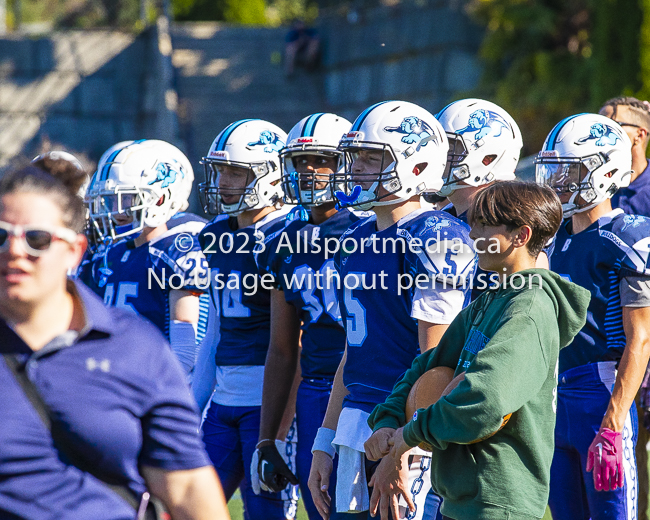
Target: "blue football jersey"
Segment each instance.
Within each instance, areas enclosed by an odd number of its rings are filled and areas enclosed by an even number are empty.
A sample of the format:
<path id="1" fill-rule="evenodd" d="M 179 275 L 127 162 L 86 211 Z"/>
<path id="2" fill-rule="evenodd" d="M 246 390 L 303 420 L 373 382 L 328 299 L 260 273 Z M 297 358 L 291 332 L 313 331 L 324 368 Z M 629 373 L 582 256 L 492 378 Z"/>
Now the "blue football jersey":
<path id="1" fill-rule="evenodd" d="M 337 286 L 331 275 L 334 271 L 334 258 L 326 258 L 325 245 L 331 239 L 337 242 L 340 237 L 352 224 L 370 215 L 343 209 L 319 225 L 296 220 L 287 225 L 281 234 L 276 235 L 256 257 L 260 272 L 274 275 L 277 287 L 283 291 L 286 301 L 297 309 L 302 323 L 301 352 L 301 363 L 302 377 L 306 379 L 317 378 L 333 379 L 343 354 L 345 343 L 345 332 L 342 326 L 340 310 L 337 298 Z"/>
<path id="2" fill-rule="evenodd" d="M 174 227 L 161 236 L 138 247 L 135 246 L 134 240 L 121 240 L 109 246 L 102 246 L 90 261 L 80 267 L 79 278 L 104 300 L 106 305 L 129 309 L 146 318 L 156 325 L 169 340 L 170 317 L 169 294 L 172 289 L 189 290 L 208 294 L 207 262 L 201 251 L 197 236 L 206 223 L 199 221 L 193 221 Z M 200 326 L 205 319 L 203 312 L 199 319 Z"/>
<path id="3" fill-rule="evenodd" d="M 580 233 L 573 235 L 568 232 L 572 221 L 564 222 L 556 236 L 555 247 L 551 260 L 551 269 L 565 278 L 589 290 L 591 295 L 586 324 L 570 345 L 560 351 L 559 366 L 560 373 L 578 366 L 601 361 L 619 361 L 625 348 L 626 340 L 623 326 L 621 300 L 619 290 L 621 279 L 627 275 L 650 275 L 649 251 L 650 247 L 650 218 L 625 214 L 619 209 L 604 216 Z"/>
<path id="4" fill-rule="evenodd" d="M 468 226 L 447 213 L 421 209 L 410 214 L 391 227 L 381 231 L 376 231 L 376 219 L 372 217 L 358 222 L 341 237 L 341 249 L 335 258 L 336 268 L 342 280 L 339 295 L 342 320 L 346 330 L 347 348 L 347 359 L 344 371 L 344 383 L 350 393 L 345 399 L 344 405 L 370 412 L 376 404 L 384 402 L 397 380 L 411 365 L 414 358 L 420 353 L 417 321 L 413 317 L 414 303 L 422 297 L 421 289 L 414 283 L 409 287 L 408 280 L 419 276 L 428 281 L 436 280 L 436 288 L 442 287 L 442 280 L 448 281 L 447 289 L 456 285 L 462 292 L 463 306 L 469 303 L 471 278 L 475 271 L 477 259 L 473 249 Z M 453 317 L 447 316 L 444 322 L 449 323 Z M 394 253 L 392 248 L 394 240 L 397 246 Z M 400 240 L 407 244 L 405 248 L 401 247 Z M 363 252 L 359 249 L 362 243 L 365 247 Z"/>
<path id="5" fill-rule="evenodd" d="M 274 282 L 262 282 L 255 260 L 254 250 L 263 248 L 274 233 L 280 232 L 286 224 L 287 206 L 271 213 L 253 225 L 237 230 L 237 220 L 226 215 L 219 215 L 204 228 L 199 239 L 210 269 L 212 301 L 220 317 L 220 338 L 216 352 L 216 366 L 264 366 L 270 338 L 270 288 L 275 286 Z"/>

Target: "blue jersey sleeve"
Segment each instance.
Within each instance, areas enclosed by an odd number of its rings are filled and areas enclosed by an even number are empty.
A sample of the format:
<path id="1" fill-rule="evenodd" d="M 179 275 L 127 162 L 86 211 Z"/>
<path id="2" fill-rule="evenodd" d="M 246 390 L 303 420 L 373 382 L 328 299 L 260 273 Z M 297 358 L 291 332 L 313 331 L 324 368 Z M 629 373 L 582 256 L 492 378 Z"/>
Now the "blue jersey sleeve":
<path id="1" fill-rule="evenodd" d="M 413 276 L 424 275 L 434 282 L 440 282 L 444 285 L 459 288 L 468 288 L 475 272 L 478 260 L 473 246 L 473 242 L 469 237 L 470 226 L 445 213 L 439 212 L 433 212 L 425 221 L 421 229 L 408 238 L 408 242 Z"/>
<path id="2" fill-rule="evenodd" d="M 650 218 L 644 216 L 634 215 L 625 215 L 623 218 L 616 221 L 611 231 L 613 236 L 607 236 L 610 240 L 616 244 L 621 251 L 622 255 L 621 268 L 621 276 L 639 275 L 644 276 L 650 276 Z M 609 233 L 605 231 L 600 233 Z"/>
<path id="3" fill-rule="evenodd" d="M 169 283 L 173 288 L 201 292 L 206 292 L 208 287 L 208 277 L 209 273 L 206 259 L 203 253 L 197 230 L 183 229 L 186 225 L 180 225 L 174 228 L 175 233 L 157 241 L 153 241 L 149 246 L 149 250 L 154 268 L 160 277 L 162 269 L 166 270 L 167 279 L 174 274 L 179 279 Z"/>

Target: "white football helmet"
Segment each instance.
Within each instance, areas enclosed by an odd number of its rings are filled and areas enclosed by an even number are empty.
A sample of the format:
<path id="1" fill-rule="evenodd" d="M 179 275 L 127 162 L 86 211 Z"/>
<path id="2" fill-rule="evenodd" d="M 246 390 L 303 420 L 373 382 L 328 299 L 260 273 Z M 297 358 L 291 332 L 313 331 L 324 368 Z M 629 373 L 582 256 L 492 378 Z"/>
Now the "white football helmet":
<path id="1" fill-rule="evenodd" d="M 424 192 L 441 190 L 448 149 L 448 140 L 440 124 L 432 114 L 415 104 L 402 101 L 384 101 L 371 106 L 358 116 L 349 132 L 343 136 L 338 148 L 344 152 L 344 173 L 335 174 L 335 196 L 343 207 L 349 206 L 367 210 L 374 206 L 400 203 Z M 354 162 L 366 163 L 373 152 L 376 157 L 382 156 L 375 166 L 364 166 L 364 172 Z M 369 168 L 377 170 L 370 173 Z"/>
<path id="2" fill-rule="evenodd" d="M 618 189 L 629 185 L 631 177 L 631 142 L 627 134 L 618 123 L 604 116 L 596 114 L 579 114 L 564 119 L 556 125 L 547 137 L 542 150 L 535 159 L 537 183 L 549 185 L 556 191 L 562 203 L 565 217 L 590 209 L 614 195 Z"/>
<path id="3" fill-rule="evenodd" d="M 166 223 L 174 214 L 187 208 L 194 178 L 192 167 L 186 156 L 176 147 L 166 142 L 158 140 L 138 140 L 118 143 L 103 154 L 86 194 L 85 200 L 88 205 L 92 228 L 101 240 L 114 239 L 139 233 L 144 227 L 157 227 Z"/>
<path id="4" fill-rule="evenodd" d="M 316 113 L 304 118 L 292 128 L 288 135 L 287 145 L 280 153 L 282 168 L 282 183 L 285 203 L 296 204 L 308 207 L 318 205 L 335 200 L 332 194 L 329 179 L 324 180 L 324 174 L 320 174 L 316 180 L 316 169 L 301 167 L 300 156 L 320 156 L 324 160 L 331 158 L 336 159 L 336 164 L 332 171 L 337 172 L 343 164 L 343 153 L 337 149 L 341 137 L 350 130 L 351 123 L 346 119 L 331 113 Z"/>
<path id="5" fill-rule="evenodd" d="M 445 197 L 457 189 L 467 186 L 481 186 L 497 180 L 515 180 L 515 171 L 523 144 L 521 132 L 513 118 L 501 107 L 488 101 L 477 99 L 464 99 L 449 104 L 438 113 L 436 117 L 446 132 L 449 140 L 448 164 L 443 187 L 439 194 Z"/>
<path id="6" fill-rule="evenodd" d="M 199 191 L 205 211 L 212 214 L 227 214 L 235 216 L 247 210 L 258 209 L 274 205 L 283 198 L 279 152 L 284 147 L 287 137 L 286 133 L 274 124 L 258 119 L 247 119 L 235 122 L 226 127 L 214 140 L 206 157 L 200 163 L 205 165 L 206 182 L 199 184 Z M 245 183 L 240 187 L 223 186 L 219 185 L 222 174 L 227 167 L 240 169 L 246 177 Z M 225 201 L 224 198 L 229 199 L 237 198 L 230 202 Z"/>

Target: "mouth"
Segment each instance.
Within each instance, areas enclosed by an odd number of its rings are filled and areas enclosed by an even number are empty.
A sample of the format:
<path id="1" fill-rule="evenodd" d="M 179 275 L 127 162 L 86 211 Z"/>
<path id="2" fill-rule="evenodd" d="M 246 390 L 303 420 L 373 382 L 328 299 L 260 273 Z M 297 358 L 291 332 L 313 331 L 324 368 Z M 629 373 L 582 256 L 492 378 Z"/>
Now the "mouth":
<path id="1" fill-rule="evenodd" d="M 30 277 L 32 275 L 23 269 L 14 267 L 8 267 L 0 270 L 0 276 L 8 282 L 8 283 L 13 284 L 19 283 Z"/>

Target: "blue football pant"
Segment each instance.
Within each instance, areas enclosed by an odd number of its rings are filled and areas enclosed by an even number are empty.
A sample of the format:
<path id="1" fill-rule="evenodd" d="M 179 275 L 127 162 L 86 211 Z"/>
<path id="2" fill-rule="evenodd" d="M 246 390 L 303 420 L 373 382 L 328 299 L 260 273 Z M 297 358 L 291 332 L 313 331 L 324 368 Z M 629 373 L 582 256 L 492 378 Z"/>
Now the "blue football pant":
<path id="1" fill-rule="evenodd" d="M 202 427 L 205 447 L 221 481 L 227 501 L 231 498 L 237 488 L 240 487 L 244 508 L 244 520 L 286 520 L 294 518 L 297 505 L 297 491 L 295 486 L 290 486 L 279 494 L 262 491 L 260 495 L 255 495 L 250 483 L 250 467 L 253 454 L 258 440 L 260 421 L 260 407 L 229 407 L 212 402 Z"/>
<path id="2" fill-rule="evenodd" d="M 321 426 L 326 412 L 332 385 L 331 381 L 324 379 L 310 379 L 301 381 L 298 389 L 296 407 L 296 418 L 298 437 L 296 464 L 296 475 L 299 481 L 301 496 L 310 520 L 322 520 L 315 506 L 308 488 L 308 480 L 310 472 L 312 457 L 311 449 L 318 430 Z M 340 514 L 336 512 L 335 497 L 337 460 L 335 456 L 333 471 L 330 479 L 328 492 L 332 501 L 330 507 L 330 520 L 340 520 Z"/>
<path id="3" fill-rule="evenodd" d="M 555 450 L 551 470 L 551 480 L 549 504 L 554 520 L 636 520 L 638 492 L 635 455 L 638 424 L 635 404 L 632 406 L 626 420 L 623 432 L 623 464 L 625 475 L 623 488 L 612 491 L 595 491 L 593 473 L 586 471 L 588 449 L 598 431 L 609 402 L 615 379 L 615 364 L 610 361 L 573 368 L 559 375 L 557 399 L 557 421 L 555 431 Z"/>

